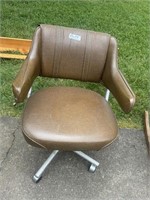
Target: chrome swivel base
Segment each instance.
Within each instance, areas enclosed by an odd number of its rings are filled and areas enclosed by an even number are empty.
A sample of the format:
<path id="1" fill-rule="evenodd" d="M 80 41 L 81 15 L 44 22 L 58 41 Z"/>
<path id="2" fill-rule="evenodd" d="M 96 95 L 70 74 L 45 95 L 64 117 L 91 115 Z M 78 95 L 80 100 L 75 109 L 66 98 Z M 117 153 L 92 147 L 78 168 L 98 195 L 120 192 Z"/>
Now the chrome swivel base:
<path id="1" fill-rule="evenodd" d="M 43 164 L 33 177 L 33 181 L 36 183 L 41 180 L 43 172 L 44 172 L 50 163 L 59 151 L 60 150 L 54 150 Z"/>
<path id="2" fill-rule="evenodd" d="M 89 168 L 89 172 L 95 172 L 96 171 L 96 167 L 99 166 L 99 163 L 95 160 L 81 151 L 74 151 L 74 153 L 78 154 L 80 156 L 91 163 L 90 167 Z"/>
<path id="3" fill-rule="evenodd" d="M 42 175 L 50 163 L 59 151 L 60 150 L 54 150 L 49 156 L 47 159 L 36 173 L 33 177 L 33 181 L 36 183 L 37 183 L 41 180 L 42 176 Z M 78 154 L 80 156 L 91 163 L 91 164 L 89 168 L 89 172 L 93 172 L 92 173 L 96 171 L 96 167 L 99 166 L 99 163 L 95 160 L 89 156 L 84 153 L 80 151 L 74 151 L 74 153 Z"/>

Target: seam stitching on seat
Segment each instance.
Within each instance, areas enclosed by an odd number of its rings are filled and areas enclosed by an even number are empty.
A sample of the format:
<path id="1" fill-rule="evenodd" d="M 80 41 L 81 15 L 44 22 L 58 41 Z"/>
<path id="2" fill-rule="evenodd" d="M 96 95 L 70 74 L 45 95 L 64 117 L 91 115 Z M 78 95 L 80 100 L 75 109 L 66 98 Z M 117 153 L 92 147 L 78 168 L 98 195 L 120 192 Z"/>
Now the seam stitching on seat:
<path id="1" fill-rule="evenodd" d="M 46 147 L 40 144 L 36 141 L 31 138 L 32 137 L 27 136 L 27 134 L 25 132 L 24 128 L 22 126 L 22 130 L 26 137 L 33 142 L 45 149 L 48 149 Z"/>
<path id="2" fill-rule="evenodd" d="M 101 148 L 102 149 L 112 144 L 119 136 L 118 131 L 119 133 L 119 128 L 118 130 L 117 135 L 112 141 Z"/>

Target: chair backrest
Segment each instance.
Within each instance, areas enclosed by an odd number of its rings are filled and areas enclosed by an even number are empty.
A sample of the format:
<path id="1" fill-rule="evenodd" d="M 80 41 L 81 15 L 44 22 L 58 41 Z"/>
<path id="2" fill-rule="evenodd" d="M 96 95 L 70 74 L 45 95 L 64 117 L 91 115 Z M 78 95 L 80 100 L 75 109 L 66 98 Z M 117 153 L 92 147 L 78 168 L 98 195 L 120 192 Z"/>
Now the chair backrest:
<path id="1" fill-rule="evenodd" d="M 65 27 L 49 25 L 40 25 L 38 31 L 40 31 L 40 43 L 41 52 L 40 50 L 41 64 L 41 76 L 52 77 L 64 78 L 68 78 L 77 80 L 86 81 L 98 82 L 101 80 L 106 61 L 109 44 L 111 36 L 108 34 L 97 32 L 91 31 Z"/>
<path id="2" fill-rule="evenodd" d="M 22 102 L 25 98 L 34 80 L 37 76 L 41 76 L 63 78 L 73 79 L 77 80 L 93 82 L 102 82 L 105 87 L 108 88 L 117 100 L 121 107 L 125 112 L 130 112 L 135 102 L 135 96 L 125 79 L 118 68 L 117 43 L 116 39 L 108 34 L 84 30 L 48 25 L 40 25 L 37 29 L 34 35 L 30 51 L 17 76 L 13 84 L 13 91 L 15 98 L 16 103 Z"/>

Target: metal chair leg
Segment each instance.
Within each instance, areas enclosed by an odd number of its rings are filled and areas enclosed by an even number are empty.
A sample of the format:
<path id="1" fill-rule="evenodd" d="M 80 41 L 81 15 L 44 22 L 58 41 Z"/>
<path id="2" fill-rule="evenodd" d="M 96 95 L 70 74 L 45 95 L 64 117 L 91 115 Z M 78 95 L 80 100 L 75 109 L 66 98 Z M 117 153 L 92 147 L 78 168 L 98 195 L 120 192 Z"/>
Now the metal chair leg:
<path id="1" fill-rule="evenodd" d="M 42 178 L 42 175 L 50 163 L 59 151 L 60 150 L 54 150 L 49 156 L 47 159 L 36 173 L 33 177 L 33 181 L 36 183 Z M 91 164 L 89 168 L 90 173 L 91 172 L 95 172 L 97 166 L 99 166 L 99 162 L 98 162 L 89 156 L 84 153 L 80 151 L 74 151 L 74 153 L 78 154 L 80 156 L 91 163 Z"/>
<path id="2" fill-rule="evenodd" d="M 91 172 L 95 172 L 97 166 L 99 166 L 99 162 L 98 162 L 89 156 L 84 153 L 80 151 L 74 151 L 74 153 L 78 154 L 80 156 L 90 162 L 91 164 L 89 168 L 90 173 Z"/>
<path id="3" fill-rule="evenodd" d="M 110 96 L 110 92 L 107 88 L 105 95 L 105 100 L 108 101 Z"/>
<path id="4" fill-rule="evenodd" d="M 42 175 L 45 170 L 56 155 L 59 151 L 60 150 L 54 150 L 43 164 L 33 177 L 33 180 L 36 184 L 42 177 Z"/>

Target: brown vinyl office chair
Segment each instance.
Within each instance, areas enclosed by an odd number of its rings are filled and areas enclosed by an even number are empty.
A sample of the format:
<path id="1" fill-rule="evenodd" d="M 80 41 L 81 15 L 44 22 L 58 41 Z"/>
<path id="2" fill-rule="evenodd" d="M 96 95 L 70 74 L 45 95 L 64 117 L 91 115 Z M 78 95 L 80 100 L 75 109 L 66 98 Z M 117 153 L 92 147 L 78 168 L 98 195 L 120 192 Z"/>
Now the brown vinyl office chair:
<path id="1" fill-rule="evenodd" d="M 71 79 L 90 82 L 94 82 L 98 84 L 102 83 L 108 89 L 105 98 L 93 91 L 75 87 L 51 87 L 41 90 L 30 96 L 25 107 L 22 119 L 22 128 L 23 134 L 27 142 L 32 145 L 53 151 L 46 161 L 33 177 L 34 182 L 39 181 L 45 169 L 51 161 L 60 150 L 67 151 L 73 151 L 90 162 L 91 164 L 89 171 L 94 172 L 99 163 L 81 151 L 84 150 L 98 150 L 110 144 L 116 139 L 118 132 L 118 128 L 115 117 L 107 101 L 110 90 L 125 113 L 130 112 L 135 102 L 135 96 L 124 77 L 118 69 L 117 56 L 117 46 L 116 39 L 108 34 L 103 33 L 77 29 L 50 25 L 40 25 L 36 30 L 30 51 L 24 63 L 13 84 L 13 91 L 16 103 L 22 102 L 26 98 L 34 80 L 38 76 Z"/>

